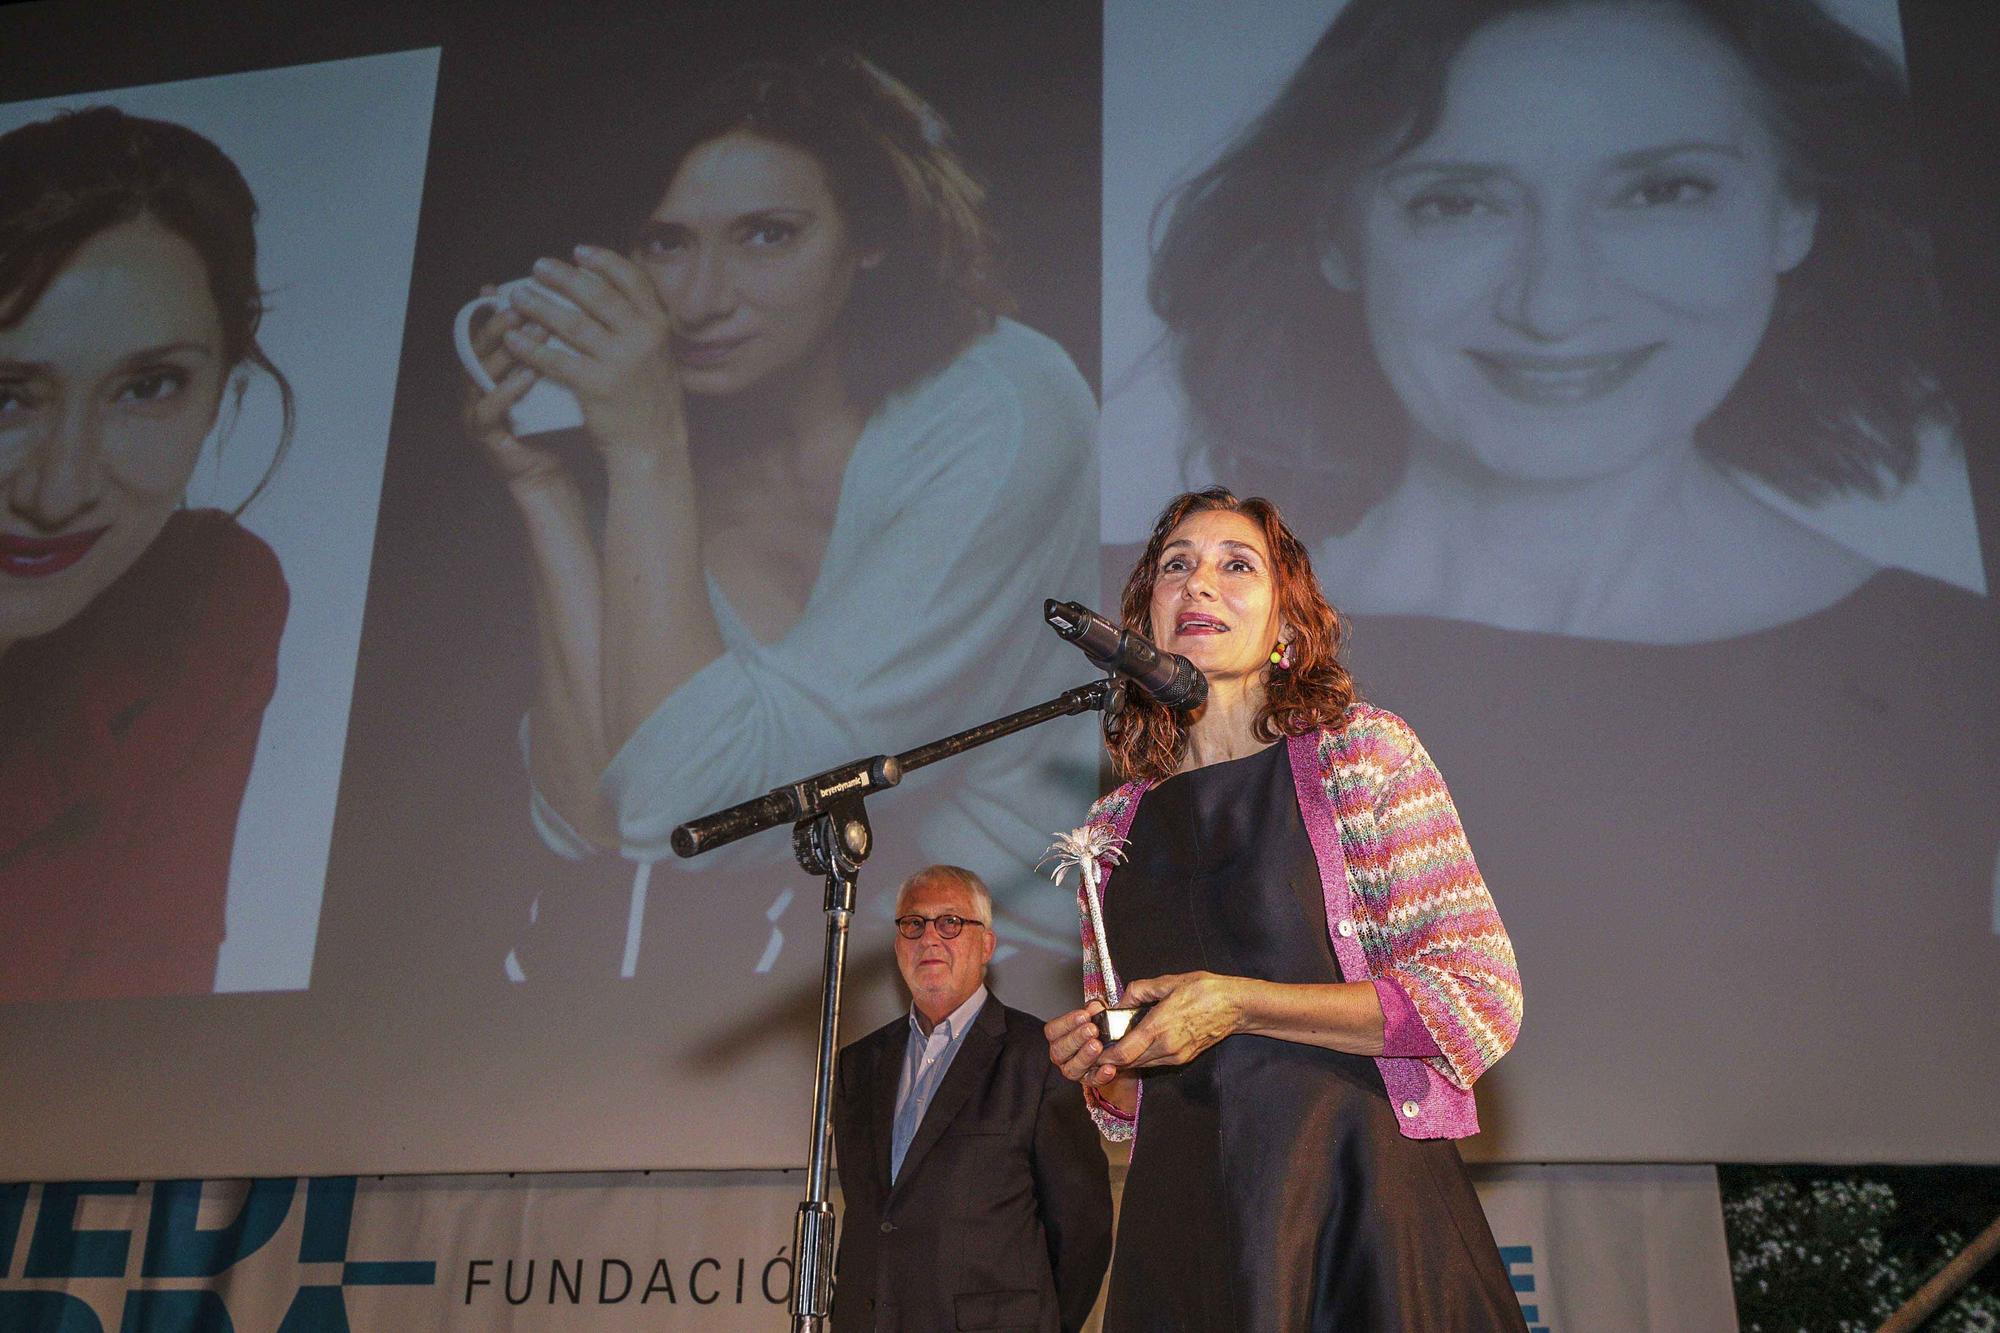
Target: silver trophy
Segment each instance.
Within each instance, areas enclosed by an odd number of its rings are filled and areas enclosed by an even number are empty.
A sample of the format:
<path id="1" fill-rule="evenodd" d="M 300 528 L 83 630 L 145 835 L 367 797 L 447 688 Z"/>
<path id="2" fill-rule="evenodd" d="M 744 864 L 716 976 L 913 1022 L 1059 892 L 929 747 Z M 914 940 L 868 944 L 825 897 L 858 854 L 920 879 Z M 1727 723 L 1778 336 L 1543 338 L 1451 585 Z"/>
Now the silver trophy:
<path id="1" fill-rule="evenodd" d="M 1122 1003 L 1123 989 L 1109 951 L 1099 883 L 1099 861 L 1122 862 L 1125 840 L 1116 837 L 1107 826 L 1088 824 L 1058 836 L 1041 863 L 1055 862 L 1050 877 L 1060 885 L 1069 869 L 1076 868 L 1081 876 L 1082 895 L 1092 930 L 1092 954 L 1104 987 L 1107 1008 L 1094 1016 L 1101 1038 L 1107 1045 L 1121 1039 L 1151 1006 Z"/>

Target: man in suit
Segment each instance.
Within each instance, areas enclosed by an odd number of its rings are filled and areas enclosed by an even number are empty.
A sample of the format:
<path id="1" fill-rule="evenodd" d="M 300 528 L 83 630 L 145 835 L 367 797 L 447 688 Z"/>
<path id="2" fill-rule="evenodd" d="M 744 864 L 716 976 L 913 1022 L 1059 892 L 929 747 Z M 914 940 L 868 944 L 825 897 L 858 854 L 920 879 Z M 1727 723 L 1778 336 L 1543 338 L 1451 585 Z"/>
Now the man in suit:
<path id="1" fill-rule="evenodd" d="M 906 880 L 898 897 L 896 957 L 911 996 L 910 1013 L 842 1049 L 836 1071 L 834 1130 L 844 1204 L 831 1322 L 835 1330 L 1078 1329 L 1094 1306 L 1112 1245 L 1107 1162 L 1079 1092 L 1050 1062 L 1040 1019 L 1002 1005 L 983 984 L 994 946 L 990 895 L 976 875 L 955 866 L 931 866 Z"/>

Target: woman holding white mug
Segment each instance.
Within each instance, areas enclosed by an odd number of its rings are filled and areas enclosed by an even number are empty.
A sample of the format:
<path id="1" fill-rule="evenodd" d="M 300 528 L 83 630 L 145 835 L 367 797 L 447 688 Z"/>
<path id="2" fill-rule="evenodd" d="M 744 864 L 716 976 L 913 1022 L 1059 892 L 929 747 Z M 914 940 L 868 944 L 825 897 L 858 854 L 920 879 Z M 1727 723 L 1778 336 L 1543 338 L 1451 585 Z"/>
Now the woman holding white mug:
<path id="1" fill-rule="evenodd" d="M 911 91 L 859 57 L 839 53 L 805 65 L 747 65 L 712 84 L 661 152 L 665 189 L 627 254 L 589 245 L 541 262 L 474 338 L 495 388 L 472 396 L 467 423 L 517 502 L 534 556 L 540 675 L 527 729 L 537 825 L 550 845 L 569 855 L 609 843 L 644 861 L 664 857 L 674 823 L 865 749 L 889 750 L 1034 700 L 1052 655 L 1019 624 L 1054 589 L 1094 590 L 1096 503 L 1089 389 L 1055 343 L 1003 317 L 1013 307 L 994 274 L 980 190 L 951 151 L 943 124 Z M 923 824 L 925 847 L 1002 846 L 1041 835 L 1061 796 L 1016 752 L 1000 767 L 960 769 L 956 820 Z M 608 483 L 601 544 L 593 537 L 577 479 L 553 451 L 512 429 L 507 413 L 544 379 L 573 392 Z"/>
<path id="2" fill-rule="evenodd" d="M 529 276 L 487 289 L 461 309 L 454 324 L 454 344 L 477 392 L 489 395 L 499 387 L 486 366 L 489 359 L 505 369 L 507 359 L 496 355 L 506 329 L 521 326 L 513 305 L 515 294 L 523 291 L 550 300 L 571 311 L 578 308 L 558 293 Z M 582 427 L 582 410 L 575 395 L 556 380 L 531 374 L 526 389 L 508 405 L 501 423 L 513 437 Z M 483 328 L 483 336 L 476 343 L 472 331 L 477 320 L 502 313 L 513 315 L 508 321 Z M 552 345 L 555 350 L 570 350 L 558 340 Z"/>

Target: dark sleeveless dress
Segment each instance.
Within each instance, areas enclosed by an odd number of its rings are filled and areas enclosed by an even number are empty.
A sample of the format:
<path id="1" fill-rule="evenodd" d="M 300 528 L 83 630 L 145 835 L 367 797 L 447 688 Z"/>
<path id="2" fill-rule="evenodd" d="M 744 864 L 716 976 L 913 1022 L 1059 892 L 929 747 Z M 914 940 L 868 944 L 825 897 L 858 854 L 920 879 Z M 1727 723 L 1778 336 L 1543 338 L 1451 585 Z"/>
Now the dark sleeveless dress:
<path id="1" fill-rule="evenodd" d="M 1452 1141 L 1404 1138 L 1373 1060 L 1292 1042 L 1235 1034 L 1183 1066 L 1145 1072 L 1140 1127 L 1124 1191 L 1105 1324 L 1106 1330 L 1357 1330 L 1524 1330 L 1525 1322 L 1480 1205 Z M 1128 860 L 1107 881 L 1106 934 L 1121 980 L 1197 969 L 1299 984 L 1343 980 L 1328 937 L 1318 869 L 1298 804 L 1286 747 L 1280 742 L 1252 756 L 1179 774 L 1145 794 L 1129 834 Z"/>

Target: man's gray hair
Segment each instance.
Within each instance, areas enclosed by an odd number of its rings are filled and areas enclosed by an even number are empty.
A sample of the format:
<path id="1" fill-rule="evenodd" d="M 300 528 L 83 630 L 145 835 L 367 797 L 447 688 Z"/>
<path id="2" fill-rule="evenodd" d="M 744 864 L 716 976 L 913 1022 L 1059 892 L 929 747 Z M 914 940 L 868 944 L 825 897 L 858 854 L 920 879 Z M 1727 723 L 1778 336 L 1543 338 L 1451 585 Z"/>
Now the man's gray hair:
<path id="1" fill-rule="evenodd" d="M 909 876 L 899 888 L 896 902 L 899 914 L 908 896 L 918 887 L 934 880 L 955 882 L 965 888 L 973 900 L 974 908 L 991 931 L 993 920 L 993 908 L 991 894 L 984 882 L 976 873 L 963 867 L 949 864 L 935 864 L 920 869 Z"/>

